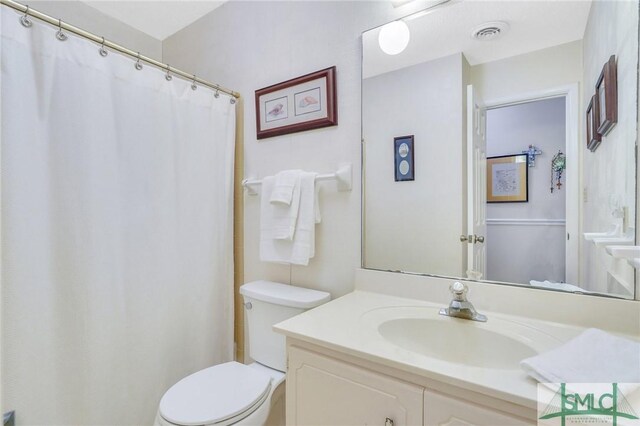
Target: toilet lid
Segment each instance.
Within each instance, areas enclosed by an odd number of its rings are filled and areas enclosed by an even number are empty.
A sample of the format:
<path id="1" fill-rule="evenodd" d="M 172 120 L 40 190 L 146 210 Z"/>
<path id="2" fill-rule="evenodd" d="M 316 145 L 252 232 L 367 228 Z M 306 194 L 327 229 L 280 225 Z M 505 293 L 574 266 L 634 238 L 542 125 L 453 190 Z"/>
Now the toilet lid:
<path id="1" fill-rule="evenodd" d="M 159 410 L 163 418 L 172 423 L 182 425 L 200 425 L 220 422 L 240 414 L 253 406 L 269 391 L 271 378 L 266 374 L 242 364 L 235 362 L 228 362 L 199 371 L 183 379 L 170 388 L 161 399 Z"/>

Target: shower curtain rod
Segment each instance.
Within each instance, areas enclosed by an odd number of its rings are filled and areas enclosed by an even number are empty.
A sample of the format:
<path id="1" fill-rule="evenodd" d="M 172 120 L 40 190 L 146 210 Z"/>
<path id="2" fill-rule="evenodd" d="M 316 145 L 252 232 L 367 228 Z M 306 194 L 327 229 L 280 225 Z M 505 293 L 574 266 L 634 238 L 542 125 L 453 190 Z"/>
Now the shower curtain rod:
<path id="1" fill-rule="evenodd" d="M 241 94 L 201 79 L 185 72 L 140 54 L 113 42 L 107 40 L 102 37 L 61 21 L 27 6 L 12 0 L 0 0 L 0 4 L 7 6 L 28 16 L 33 17 L 74 34 L 92 41 L 110 49 L 121 53 L 166 71 L 173 75 L 179 76 L 185 79 L 217 91 L 225 93 L 235 98 L 239 98 Z"/>

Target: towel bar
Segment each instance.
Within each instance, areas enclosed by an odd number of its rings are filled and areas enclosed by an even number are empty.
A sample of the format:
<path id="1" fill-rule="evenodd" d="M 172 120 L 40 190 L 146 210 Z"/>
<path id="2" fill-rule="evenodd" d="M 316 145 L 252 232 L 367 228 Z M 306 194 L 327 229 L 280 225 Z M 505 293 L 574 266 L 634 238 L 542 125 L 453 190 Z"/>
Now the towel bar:
<path id="1" fill-rule="evenodd" d="M 351 191 L 352 187 L 352 163 L 345 163 L 340 165 L 338 169 L 335 173 L 319 174 L 316 177 L 316 182 L 323 181 L 327 181 L 336 180 L 338 191 Z M 257 195 L 258 193 L 254 187 L 262 185 L 262 180 L 256 179 L 244 179 L 242 182 L 242 186 L 247 189 L 248 195 Z"/>

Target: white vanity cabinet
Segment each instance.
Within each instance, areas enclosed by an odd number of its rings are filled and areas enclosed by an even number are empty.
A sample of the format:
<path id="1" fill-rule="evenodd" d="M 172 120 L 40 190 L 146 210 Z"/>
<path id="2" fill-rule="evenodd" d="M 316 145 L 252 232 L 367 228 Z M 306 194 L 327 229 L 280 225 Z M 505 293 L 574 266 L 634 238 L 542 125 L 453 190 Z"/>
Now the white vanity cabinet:
<path id="1" fill-rule="evenodd" d="M 288 371 L 286 385 L 287 425 L 373 425 L 388 426 L 421 425 L 423 420 L 423 387 L 392 378 L 333 358 L 292 346 L 289 351 Z"/>
<path id="2" fill-rule="evenodd" d="M 534 425 L 534 422 L 528 422 L 516 417 L 505 414 L 492 409 L 474 404 L 467 401 L 428 390 L 425 390 L 424 397 L 424 425 L 434 426 L 525 426 Z"/>
<path id="3" fill-rule="evenodd" d="M 535 419 L 527 421 L 517 416 L 505 413 L 490 407 L 472 403 L 459 396 L 465 394 L 464 388 L 458 393 L 446 394 L 431 390 L 429 384 L 417 377 L 414 384 L 405 375 L 400 379 L 387 368 L 376 369 L 371 362 L 359 362 L 358 358 L 315 347 L 305 347 L 304 342 L 288 342 L 288 366 L 286 386 L 286 419 L 289 426 L 306 425 L 338 426 L 342 425 L 397 426 L 411 425 L 444 426 L 514 426 L 535 425 Z"/>

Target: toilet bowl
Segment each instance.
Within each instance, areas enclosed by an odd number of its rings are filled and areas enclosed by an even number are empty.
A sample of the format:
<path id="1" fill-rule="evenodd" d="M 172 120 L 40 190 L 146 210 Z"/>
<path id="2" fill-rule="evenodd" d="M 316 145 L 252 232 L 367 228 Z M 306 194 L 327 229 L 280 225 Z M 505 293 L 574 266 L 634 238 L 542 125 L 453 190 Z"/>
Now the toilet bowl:
<path id="1" fill-rule="evenodd" d="M 255 281 L 244 285 L 239 289 L 245 300 L 250 356 L 256 361 L 248 366 L 234 361 L 220 364 L 196 372 L 184 378 L 168 389 L 161 399 L 155 421 L 157 426 L 208 426 L 284 424 L 284 400 L 286 353 L 284 337 L 272 332 L 272 325 L 329 301 L 330 297 L 328 293 L 266 281 Z"/>
<path id="2" fill-rule="evenodd" d="M 264 425 L 271 412 L 271 407 L 279 404 L 284 392 L 285 374 L 257 363 L 246 365 L 235 362 L 229 362 L 204 369 L 184 378 L 169 389 L 161 400 L 155 424 L 160 426 L 215 425 L 219 426 L 234 425 Z"/>

